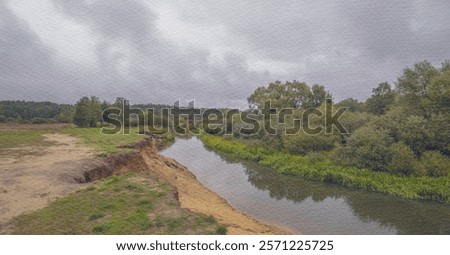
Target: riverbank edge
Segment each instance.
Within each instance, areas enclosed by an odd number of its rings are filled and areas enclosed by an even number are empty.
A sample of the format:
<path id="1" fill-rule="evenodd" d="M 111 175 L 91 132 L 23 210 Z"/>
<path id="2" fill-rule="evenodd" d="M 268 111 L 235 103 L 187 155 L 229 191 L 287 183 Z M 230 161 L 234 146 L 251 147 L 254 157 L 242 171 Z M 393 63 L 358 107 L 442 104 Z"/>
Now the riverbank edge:
<path id="1" fill-rule="evenodd" d="M 234 208 L 223 198 L 199 182 L 196 177 L 189 169 L 172 158 L 166 157 L 160 154 L 152 139 L 150 139 L 148 143 L 140 148 L 141 154 L 148 167 L 149 171 L 156 175 L 159 178 L 167 182 L 176 189 L 178 199 L 182 207 L 191 211 L 208 215 L 211 215 L 216 218 L 218 222 L 226 226 L 228 230 L 228 234 L 236 235 L 247 234 L 253 235 L 294 234 L 294 231 L 284 226 L 274 225 L 254 218 Z"/>
<path id="2" fill-rule="evenodd" d="M 320 181 L 358 189 L 392 195 L 410 199 L 425 200 L 430 200 L 446 204 L 450 204 L 450 177 L 435 178 L 425 177 L 403 177 L 381 172 L 375 172 L 365 169 L 335 165 L 328 159 L 309 158 L 304 156 L 294 155 L 284 152 L 272 151 L 262 147 L 250 146 L 238 141 L 237 139 L 203 134 L 198 136 L 205 146 L 217 152 L 222 153 L 232 158 L 242 160 L 249 160 L 261 165 L 267 166 L 282 174 L 293 175 L 316 181 Z"/>

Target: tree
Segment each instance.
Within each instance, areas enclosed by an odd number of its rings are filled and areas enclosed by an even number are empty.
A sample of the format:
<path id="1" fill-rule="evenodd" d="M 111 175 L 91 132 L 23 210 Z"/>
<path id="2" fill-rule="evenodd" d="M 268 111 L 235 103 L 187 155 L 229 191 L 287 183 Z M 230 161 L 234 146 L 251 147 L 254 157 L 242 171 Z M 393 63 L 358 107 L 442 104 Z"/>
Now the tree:
<path id="1" fill-rule="evenodd" d="M 272 107 L 277 108 L 285 108 L 287 107 L 292 108 L 296 108 L 298 104 L 301 104 L 302 96 L 302 88 L 303 84 L 298 84 L 294 82 L 296 85 L 287 86 L 279 81 L 271 82 L 267 87 L 259 87 L 255 90 L 253 94 L 248 97 L 249 106 L 253 109 L 253 108 L 262 109 L 265 103 L 270 100 Z M 293 100 L 289 100 L 290 97 Z"/>
<path id="2" fill-rule="evenodd" d="M 299 82 L 294 80 L 293 82 L 286 82 L 285 87 L 287 91 L 287 95 L 285 96 L 287 103 L 284 107 L 295 108 L 299 108 L 307 102 L 311 96 L 311 92 L 310 89 L 307 84 L 303 82 Z"/>
<path id="3" fill-rule="evenodd" d="M 353 165 L 357 167 L 375 170 L 376 171 L 387 171 L 387 166 L 391 160 L 390 147 L 392 140 L 387 129 L 381 129 L 373 125 L 367 125 L 356 130 L 347 140 L 345 145 L 337 147 L 334 158 L 339 163 L 347 165 Z"/>
<path id="4" fill-rule="evenodd" d="M 440 68 L 441 73 L 443 73 L 449 71 L 450 71 L 450 60 L 445 60 L 441 65 L 441 70 Z"/>
<path id="5" fill-rule="evenodd" d="M 450 113 L 450 67 L 448 70 L 437 76 L 432 79 L 429 86 L 429 104 L 433 112 L 438 113 Z"/>
<path id="6" fill-rule="evenodd" d="M 98 97 L 92 96 L 90 97 L 89 106 L 89 126 L 91 127 L 95 127 L 97 126 L 97 122 L 101 120 L 102 106 Z"/>
<path id="7" fill-rule="evenodd" d="M 339 120 L 348 132 L 351 134 L 359 128 L 369 123 L 375 117 L 371 114 L 364 112 L 345 112 Z"/>
<path id="8" fill-rule="evenodd" d="M 311 91 L 305 103 L 304 108 L 317 108 L 322 105 L 325 101 L 326 98 L 331 98 L 331 94 L 325 90 L 325 87 L 318 84 L 314 84 L 311 88 Z"/>
<path id="9" fill-rule="evenodd" d="M 421 61 L 423 62 L 416 63 L 413 68 L 407 68 L 403 71 L 403 75 L 398 79 L 397 85 L 397 89 L 401 95 L 422 96 L 427 96 L 428 92 L 429 85 L 432 79 L 439 74 L 439 70 L 433 66 L 427 61 Z"/>
<path id="10" fill-rule="evenodd" d="M 16 123 L 21 124 L 23 124 L 24 123 L 22 118 L 21 115 L 18 115 L 16 119 Z"/>
<path id="11" fill-rule="evenodd" d="M 292 83 L 288 81 L 284 83 L 277 81 L 271 83 L 266 87 L 259 87 L 247 98 L 250 108 L 255 109 L 262 109 L 267 101 L 271 100 L 271 106 L 278 109 L 285 108 L 295 108 L 293 109 L 319 107 L 324 102 L 327 97 L 331 97 L 330 93 L 326 92 L 323 86 L 316 84 L 311 88 L 305 83 L 294 80 Z"/>
<path id="12" fill-rule="evenodd" d="M 340 108 L 348 108 L 348 111 L 353 112 L 363 112 L 365 107 L 364 108 L 364 103 L 360 102 L 359 103 L 357 99 L 350 98 L 347 98 L 335 104 L 335 107 Z"/>
<path id="13" fill-rule="evenodd" d="M 84 127 L 88 126 L 90 124 L 89 115 L 90 117 L 89 110 L 89 98 L 87 97 L 83 97 L 76 103 L 75 107 L 74 122 L 77 126 Z"/>
<path id="14" fill-rule="evenodd" d="M 387 82 L 383 82 L 378 85 L 378 87 L 373 89 L 372 91 L 372 95 L 368 100 L 367 98 L 366 105 L 367 111 L 368 111 L 374 114 L 381 115 L 385 114 L 391 105 L 395 102 L 395 98 L 396 94 L 392 89 L 389 83 Z"/>
<path id="15" fill-rule="evenodd" d="M 403 75 L 398 78 L 396 85 L 396 89 L 400 96 L 401 103 L 405 105 L 408 109 L 410 113 L 423 115 L 425 117 L 429 117 L 429 110 L 427 106 L 427 98 L 429 94 L 429 87 L 432 79 L 439 75 L 439 70 L 433 66 L 427 61 L 421 61 L 423 62 L 416 63 L 413 68 L 407 68 L 403 71 Z"/>
<path id="16" fill-rule="evenodd" d="M 76 103 L 75 107 L 74 122 L 77 126 L 84 127 L 96 127 L 97 123 L 100 119 L 101 115 L 101 111 L 102 111 L 100 102 L 97 97 L 92 96 L 91 98 L 83 97 Z"/>

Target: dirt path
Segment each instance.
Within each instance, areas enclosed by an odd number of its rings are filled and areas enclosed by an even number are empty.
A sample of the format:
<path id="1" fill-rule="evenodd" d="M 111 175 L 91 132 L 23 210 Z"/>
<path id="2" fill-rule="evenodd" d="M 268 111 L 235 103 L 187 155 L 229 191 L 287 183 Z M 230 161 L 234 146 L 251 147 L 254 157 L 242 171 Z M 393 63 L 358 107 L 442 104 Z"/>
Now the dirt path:
<path id="1" fill-rule="evenodd" d="M 79 189 L 86 187 L 86 184 L 82 185 L 74 182 L 74 178 L 78 176 L 82 176 L 83 169 L 87 167 L 86 160 L 93 159 L 93 150 L 85 146 L 79 144 L 77 138 L 62 134 L 48 134 L 44 136 L 46 141 L 54 142 L 54 145 L 42 147 L 38 146 L 11 149 L 9 150 L 25 149 L 35 155 L 30 155 L 19 157 L 3 155 L 0 161 L 0 233 L 5 233 L 8 229 L 7 223 L 14 217 L 24 213 L 44 207 L 55 198 L 65 196 Z"/>
<path id="2" fill-rule="evenodd" d="M 179 200 L 182 207 L 190 210 L 196 212 L 214 216 L 222 224 L 227 225 L 229 234 L 290 234 L 293 232 L 288 229 L 268 225 L 258 221 L 236 210 L 224 199 L 219 196 L 215 193 L 203 186 L 189 170 L 174 160 L 161 155 L 154 149 L 148 149 L 144 155 L 144 159 L 149 167 L 150 171 L 154 173 L 160 178 L 168 182 L 172 185 L 177 188 Z"/>

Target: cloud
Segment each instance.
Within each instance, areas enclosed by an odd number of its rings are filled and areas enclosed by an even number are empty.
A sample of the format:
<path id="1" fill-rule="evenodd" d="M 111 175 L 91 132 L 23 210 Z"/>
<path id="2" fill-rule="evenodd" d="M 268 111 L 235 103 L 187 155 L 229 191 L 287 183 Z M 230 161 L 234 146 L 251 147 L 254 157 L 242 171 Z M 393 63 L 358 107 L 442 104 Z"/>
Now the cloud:
<path id="1" fill-rule="evenodd" d="M 351 1 L 340 2 L 283 0 L 275 2 L 259 1 L 209 1 L 195 0 L 187 2 L 173 1 L 113 0 L 57 1 L 45 0 L 32 2 L 16 0 L 0 3 L 0 79 L 1 99 L 49 100 L 63 102 L 75 102 L 80 96 L 94 94 L 111 101 L 117 96 L 124 96 L 134 102 L 171 103 L 178 99 L 185 100 L 196 99 L 201 105 L 216 106 L 245 107 L 247 97 L 255 88 L 276 80 L 298 80 L 325 85 L 337 99 L 352 97 L 362 100 L 369 96 L 372 88 L 382 81 L 394 81 L 404 68 L 426 58 L 436 65 L 450 56 L 450 50 L 447 46 L 450 36 L 447 24 L 450 17 L 448 1 L 399 1 L 386 3 Z"/>

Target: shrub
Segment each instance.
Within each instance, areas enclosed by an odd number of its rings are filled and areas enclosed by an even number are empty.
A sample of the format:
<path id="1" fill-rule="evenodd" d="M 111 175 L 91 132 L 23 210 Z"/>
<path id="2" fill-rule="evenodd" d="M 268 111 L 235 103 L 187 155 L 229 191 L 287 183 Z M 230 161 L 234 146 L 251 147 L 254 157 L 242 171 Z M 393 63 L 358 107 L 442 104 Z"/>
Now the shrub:
<path id="1" fill-rule="evenodd" d="M 36 117 L 31 120 L 32 124 L 42 124 L 47 123 L 47 120 L 43 118 L 37 117 Z"/>
<path id="2" fill-rule="evenodd" d="M 426 170 L 428 176 L 436 177 L 440 177 L 449 175 L 450 173 L 450 159 L 437 151 L 428 151 L 423 154 L 423 155 L 421 159 L 422 164 Z"/>
<path id="3" fill-rule="evenodd" d="M 431 140 L 431 133 L 427 125 L 427 121 L 424 117 L 420 116 L 408 116 L 405 121 L 401 123 L 399 132 L 400 134 L 400 139 L 406 143 L 416 154 L 421 155 L 428 147 Z"/>
<path id="4" fill-rule="evenodd" d="M 387 168 L 390 172 L 398 174 L 410 175 L 414 174 L 420 175 L 419 170 L 415 171 L 417 165 L 415 156 L 412 150 L 406 145 L 402 143 L 394 143 L 390 148 L 391 157 L 392 157 L 390 162 Z"/>
<path id="5" fill-rule="evenodd" d="M 351 134 L 358 129 L 371 121 L 374 117 L 374 116 L 364 112 L 345 112 L 339 120 L 350 134 Z"/>
<path id="6" fill-rule="evenodd" d="M 216 234 L 221 235 L 225 235 L 227 234 L 227 230 L 226 226 L 222 225 L 219 225 L 216 230 Z"/>
<path id="7" fill-rule="evenodd" d="M 321 135 L 310 135 L 301 133 L 294 135 L 286 135 L 282 137 L 282 140 L 284 149 L 291 153 L 296 154 L 305 154 L 313 152 L 328 151 L 334 148 L 334 144 L 339 141 L 339 137 L 335 135 L 319 134 Z"/>
<path id="8" fill-rule="evenodd" d="M 391 160 L 390 148 L 389 148 L 392 143 L 392 139 L 389 135 L 387 130 L 373 126 L 364 126 L 355 131 L 347 140 L 345 146 L 339 146 L 334 153 L 334 159 L 339 163 L 346 165 L 352 165 L 361 168 L 366 168 L 378 171 L 387 171 L 387 166 Z"/>

